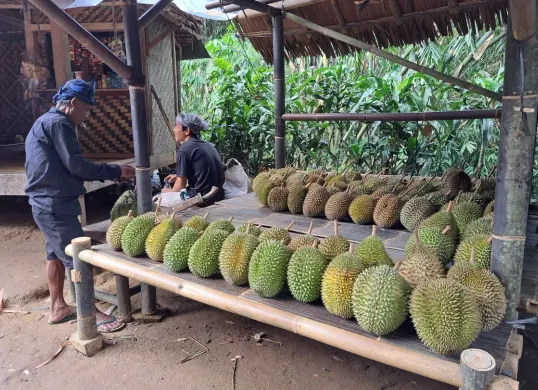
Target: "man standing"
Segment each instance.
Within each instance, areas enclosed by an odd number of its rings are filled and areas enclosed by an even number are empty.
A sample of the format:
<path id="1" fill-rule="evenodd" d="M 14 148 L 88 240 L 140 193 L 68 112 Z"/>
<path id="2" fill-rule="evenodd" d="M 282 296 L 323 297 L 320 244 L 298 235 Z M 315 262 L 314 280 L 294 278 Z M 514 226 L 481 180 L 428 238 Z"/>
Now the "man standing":
<path id="1" fill-rule="evenodd" d="M 220 191 L 203 206 L 210 205 L 217 201 L 224 199 L 224 192 L 223 185 L 225 181 L 224 168 L 218 153 L 212 144 L 200 139 L 200 133 L 207 129 L 207 124 L 199 116 L 192 114 L 181 114 L 176 117 L 176 124 L 174 131 L 176 142 L 181 144 L 177 152 L 177 161 L 176 174 L 167 176 L 166 179 L 172 186 L 172 188 L 164 188 L 162 192 L 179 192 L 185 188 L 190 197 L 198 193 L 204 195 L 208 193 L 213 186 L 218 187 Z"/>
<path id="2" fill-rule="evenodd" d="M 36 120 L 25 141 L 26 161 L 25 167 L 28 180 L 25 190 L 29 198 L 34 220 L 44 235 L 47 259 L 46 270 L 51 299 L 51 310 L 48 324 L 57 324 L 77 318 L 73 308 L 66 303 L 63 297 L 63 289 L 66 270 L 70 271 L 73 267 L 73 259 L 65 254 L 65 248 L 73 239 L 84 235 L 78 216 L 82 213 L 78 198 L 86 193 L 84 181 L 130 179 L 134 177 L 135 169 L 127 165 L 99 164 L 88 161 L 82 156 L 76 133 L 76 126 L 80 125 L 90 113 L 90 109 L 94 102 L 94 91 L 91 85 L 82 80 L 74 79 L 64 84 L 53 98 L 54 107 Z M 99 332 L 109 332 L 121 329 L 126 325 L 97 310 L 96 315 Z"/>

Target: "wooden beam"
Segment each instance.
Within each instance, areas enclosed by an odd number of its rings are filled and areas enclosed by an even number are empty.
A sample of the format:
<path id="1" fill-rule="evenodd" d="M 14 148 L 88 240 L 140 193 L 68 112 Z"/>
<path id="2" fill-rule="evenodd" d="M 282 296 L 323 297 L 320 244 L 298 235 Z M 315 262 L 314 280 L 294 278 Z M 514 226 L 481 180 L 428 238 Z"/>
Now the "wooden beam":
<path id="1" fill-rule="evenodd" d="M 176 28 L 172 26 L 168 26 L 168 28 L 162 33 L 151 41 L 149 42 L 148 49 L 148 50 L 152 51 L 150 50 L 157 45 L 171 34 L 175 29 Z"/>
<path id="2" fill-rule="evenodd" d="M 57 89 L 68 80 L 72 78 L 71 71 L 71 66 L 69 56 L 68 34 L 57 24 L 51 21 L 51 36 L 53 56 L 53 63 L 55 75 L 56 87 Z"/>
<path id="3" fill-rule="evenodd" d="M 175 44 L 175 33 L 173 32 L 171 36 L 171 42 L 172 60 L 173 62 L 172 67 L 173 73 L 174 101 L 174 115 L 177 116 L 179 112 L 178 95 L 178 89 L 177 66 L 176 49 Z"/>
<path id="4" fill-rule="evenodd" d="M 331 0 L 331 5 L 338 21 L 338 23 L 340 27 L 344 27 L 346 24 L 345 18 L 344 17 L 338 4 L 337 0 Z"/>
<path id="5" fill-rule="evenodd" d="M 117 30 L 120 31 L 124 30 L 124 23 L 116 23 L 114 26 L 114 23 L 102 22 L 96 23 L 83 23 L 80 25 L 90 32 L 111 31 Z M 30 24 L 30 31 L 34 31 L 51 32 L 51 24 Z"/>
<path id="6" fill-rule="evenodd" d="M 505 3 L 505 0 L 471 0 L 464 3 L 458 3 L 458 10 L 463 10 L 471 8 L 475 8 L 478 6 L 493 6 L 493 5 Z M 432 14 L 449 11 L 452 9 L 449 5 L 444 6 L 427 10 L 417 11 L 401 15 L 402 20 L 418 17 L 428 16 Z M 295 8 L 318 3 L 325 0 L 297 0 L 290 4 L 286 1 L 284 7 L 288 11 Z M 358 22 L 350 23 L 348 25 L 367 23 L 377 23 L 396 22 L 397 17 L 393 16 L 388 16 L 383 18 L 364 20 Z M 247 18 L 260 17 L 265 14 L 251 10 L 245 10 L 245 14 L 241 13 L 236 17 L 240 20 Z M 275 8 L 282 8 L 281 2 L 270 5 Z"/>

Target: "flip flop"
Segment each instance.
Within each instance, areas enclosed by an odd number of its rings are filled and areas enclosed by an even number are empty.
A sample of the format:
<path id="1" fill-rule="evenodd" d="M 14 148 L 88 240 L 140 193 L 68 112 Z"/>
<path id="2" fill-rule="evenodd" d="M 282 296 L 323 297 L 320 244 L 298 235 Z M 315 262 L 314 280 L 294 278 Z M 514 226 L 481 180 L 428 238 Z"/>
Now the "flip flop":
<path id="1" fill-rule="evenodd" d="M 101 326 L 110 323 L 115 322 L 117 321 L 116 317 L 112 316 L 110 316 L 107 320 L 101 321 L 97 323 L 97 331 L 101 333 L 110 333 L 115 332 L 121 330 L 125 327 L 126 323 L 118 322 L 118 325 L 112 328 L 105 328 L 102 330 L 99 329 Z"/>
<path id="2" fill-rule="evenodd" d="M 77 313 L 75 312 L 71 312 L 71 313 L 67 315 L 61 319 L 57 321 L 48 321 L 48 324 L 53 325 L 64 323 L 68 321 L 75 320 L 77 319 Z"/>

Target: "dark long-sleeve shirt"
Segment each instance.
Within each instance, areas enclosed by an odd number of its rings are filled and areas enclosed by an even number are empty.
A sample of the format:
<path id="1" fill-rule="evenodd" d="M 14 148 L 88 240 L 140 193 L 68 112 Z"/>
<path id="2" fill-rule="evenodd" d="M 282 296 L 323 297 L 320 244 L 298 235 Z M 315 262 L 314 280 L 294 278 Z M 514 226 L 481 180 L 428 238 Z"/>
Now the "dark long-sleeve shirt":
<path id="1" fill-rule="evenodd" d="M 62 112 L 56 108 L 52 109 L 38 118 L 32 127 L 25 141 L 26 161 L 25 167 L 28 180 L 25 191 L 29 197 L 29 201 L 32 206 L 46 212 L 54 213 L 79 215 L 81 211 L 77 197 L 86 193 L 84 181 L 113 180 L 121 177 L 121 168 L 115 164 L 94 163 L 87 160 L 82 156 L 81 149 L 76 134 L 74 123 Z"/>

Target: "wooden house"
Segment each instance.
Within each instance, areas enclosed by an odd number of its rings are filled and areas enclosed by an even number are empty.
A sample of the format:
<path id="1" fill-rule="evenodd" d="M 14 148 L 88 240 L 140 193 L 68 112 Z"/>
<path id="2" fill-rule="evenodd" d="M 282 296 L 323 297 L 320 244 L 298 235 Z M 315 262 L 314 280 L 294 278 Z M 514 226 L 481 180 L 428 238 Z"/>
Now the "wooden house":
<path id="1" fill-rule="evenodd" d="M 96 103 L 85 126 L 78 128 L 78 137 L 85 157 L 95 161 L 132 161 L 134 154 L 129 96 L 126 82 L 80 43 L 66 33 L 40 11 L 25 3 L 0 0 L 0 195 L 25 195 L 24 190 L 26 179 L 24 172 L 24 140 L 35 119 L 52 107 L 52 97 L 64 82 L 75 77 L 82 78 L 93 83 L 96 89 Z M 180 78 L 178 60 L 200 58 L 208 55 L 200 41 L 203 25 L 201 19 L 183 12 L 172 5 L 141 32 L 143 63 L 146 80 L 147 101 L 152 169 L 174 164 L 175 143 L 150 89 L 153 86 L 171 123 L 180 109 Z M 120 2 L 104 2 L 94 7 L 66 9 L 69 14 L 120 57 L 125 56 L 125 45 L 123 31 L 123 16 Z M 111 183 L 87 183 L 87 191 L 93 191 Z M 138 5 L 141 16 L 150 5 Z"/>

